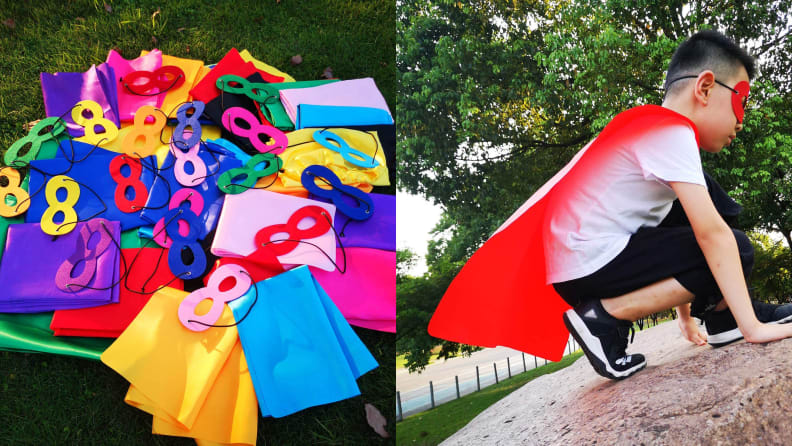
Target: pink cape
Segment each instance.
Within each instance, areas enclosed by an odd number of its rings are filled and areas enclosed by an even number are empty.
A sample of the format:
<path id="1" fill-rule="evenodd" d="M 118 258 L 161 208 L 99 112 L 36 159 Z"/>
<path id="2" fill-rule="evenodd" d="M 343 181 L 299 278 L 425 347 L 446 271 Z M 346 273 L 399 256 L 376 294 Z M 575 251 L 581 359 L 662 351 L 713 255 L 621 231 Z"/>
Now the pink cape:
<path id="1" fill-rule="evenodd" d="M 652 129 L 680 124 L 691 126 L 698 137 L 695 125 L 687 118 L 671 110 L 655 105 L 647 105 L 628 110 L 616 116 L 590 144 L 582 149 L 567 165 L 544 185 L 505 222 L 471 257 L 452 282 L 438 306 L 428 326 L 428 332 L 433 336 L 456 342 L 487 347 L 506 346 L 554 361 L 562 358 L 569 334 L 563 323 L 562 313 L 571 307 L 555 292 L 552 284 L 546 284 L 546 270 L 543 238 L 546 233 L 546 216 L 554 213 L 553 204 L 562 202 L 590 169 L 599 169 L 607 153 L 621 143 L 638 137 Z"/>
<path id="2" fill-rule="evenodd" d="M 346 272 L 343 274 L 337 271 L 324 271 L 313 267 L 309 268 L 314 277 L 339 309 L 349 324 L 370 329 L 396 333 L 396 252 L 376 249 L 353 247 L 342 250 L 337 247 L 336 260 L 342 266 L 346 254 Z"/>

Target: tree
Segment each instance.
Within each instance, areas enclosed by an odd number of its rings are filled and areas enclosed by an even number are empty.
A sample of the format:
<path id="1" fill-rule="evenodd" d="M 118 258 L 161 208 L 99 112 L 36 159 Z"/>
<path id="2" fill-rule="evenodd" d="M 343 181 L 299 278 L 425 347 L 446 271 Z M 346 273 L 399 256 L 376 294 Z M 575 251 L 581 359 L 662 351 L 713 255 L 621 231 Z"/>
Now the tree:
<path id="1" fill-rule="evenodd" d="M 676 46 L 695 31 L 712 27 L 728 34 L 759 58 L 760 76 L 752 83 L 751 106 L 746 116 L 745 129 L 731 147 L 718 156 L 703 156 L 705 168 L 744 206 L 743 227 L 782 231 L 792 247 L 792 183 L 786 173 L 792 171 L 792 123 L 785 112 L 792 88 L 792 41 L 788 27 L 792 0 L 747 4 L 730 1 L 723 2 L 585 1 L 509 1 L 483 0 L 468 2 L 410 0 L 398 3 L 397 46 L 398 98 L 396 117 L 399 134 L 399 187 L 441 203 L 446 212 L 438 228 L 450 234 L 446 240 L 432 244 L 427 264 L 454 265 L 465 261 L 522 202 L 566 163 L 619 112 L 636 105 L 661 102 L 664 71 Z M 425 295 L 432 312 L 442 293 Z"/>

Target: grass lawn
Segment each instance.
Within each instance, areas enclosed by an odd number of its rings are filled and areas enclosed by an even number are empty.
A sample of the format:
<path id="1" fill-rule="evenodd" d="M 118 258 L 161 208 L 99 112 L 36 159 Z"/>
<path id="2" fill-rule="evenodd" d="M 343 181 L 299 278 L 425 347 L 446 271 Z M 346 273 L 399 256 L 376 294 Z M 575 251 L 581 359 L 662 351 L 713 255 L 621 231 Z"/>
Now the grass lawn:
<path id="1" fill-rule="evenodd" d="M 408 417 L 398 424 L 397 433 L 397 445 L 434 445 L 440 443 L 463 427 L 482 411 L 535 378 L 539 376 L 557 371 L 570 365 L 583 355 L 582 351 L 577 351 L 558 362 L 545 365 L 514 376 L 499 383 L 485 388 L 480 391 L 467 395 L 461 398 L 438 406 L 434 409 Z"/>
<path id="2" fill-rule="evenodd" d="M 127 59 L 137 57 L 141 50 L 160 49 L 165 54 L 214 63 L 233 47 L 249 50 L 255 57 L 292 75 L 297 80 L 319 79 L 328 66 L 339 79 L 373 77 L 392 109 L 395 105 L 395 3 L 391 1 L 346 0 L 308 1 L 287 0 L 212 2 L 194 0 L 160 1 L 107 1 L 69 1 L 51 0 L 32 2 L 0 1 L 0 153 L 26 134 L 23 124 L 45 117 L 39 72 L 83 71 L 104 61 L 109 50 L 115 48 Z M 192 439 L 151 435 L 151 416 L 122 402 L 129 383 L 100 362 L 49 355 L 0 352 L 0 436 L 3 444 L 121 444 L 125 445 L 196 444 Z M 312 408 L 281 419 L 260 418 L 258 428 L 259 444 L 393 444 L 395 431 L 395 335 L 356 328 L 357 332 L 381 366 L 358 380 L 362 396 L 333 404 Z M 381 439 L 367 424 L 364 409 L 364 403 L 373 403 L 387 419 L 391 439 Z M 303 63 L 293 67 L 288 61 L 295 55 L 302 55 Z M 318 374 L 323 365 L 316 364 Z"/>

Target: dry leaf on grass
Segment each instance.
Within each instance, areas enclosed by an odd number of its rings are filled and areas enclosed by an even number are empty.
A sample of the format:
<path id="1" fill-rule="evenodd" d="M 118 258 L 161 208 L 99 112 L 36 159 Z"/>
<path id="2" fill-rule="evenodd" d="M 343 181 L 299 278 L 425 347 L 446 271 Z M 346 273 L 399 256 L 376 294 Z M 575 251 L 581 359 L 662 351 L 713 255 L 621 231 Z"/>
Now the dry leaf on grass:
<path id="1" fill-rule="evenodd" d="M 331 79 L 335 76 L 333 76 L 333 72 L 331 67 L 327 67 L 323 72 L 322 77 L 326 79 Z"/>
<path id="2" fill-rule="evenodd" d="M 112 8 L 109 4 L 105 3 L 104 4 L 104 8 L 108 13 L 112 13 Z"/>
<path id="3" fill-rule="evenodd" d="M 376 407 L 369 403 L 366 403 L 365 406 L 366 418 L 368 423 L 377 434 L 384 438 L 389 438 L 389 434 L 385 429 L 387 422 L 383 415 L 379 411 Z"/>
<path id="4" fill-rule="evenodd" d="M 37 124 L 41 121 L 40 119 L 38 120 L 32 121 L 27 123 L 23 125 L 23 129 L 28 132 Z"/>
<path id="5" fill-rule="evenodd" d="M 291 63 L 291 65 L 298 65 L 302 63 L 303 59 L 300 54 L 293 56 L 290 61 Z"/>
<path id="6" fill-rule="evenodd" d="M 11 18 L 5 20 L 1 23 L 10 29 L 14 29 L 15 27 L 15 21 Z"/>

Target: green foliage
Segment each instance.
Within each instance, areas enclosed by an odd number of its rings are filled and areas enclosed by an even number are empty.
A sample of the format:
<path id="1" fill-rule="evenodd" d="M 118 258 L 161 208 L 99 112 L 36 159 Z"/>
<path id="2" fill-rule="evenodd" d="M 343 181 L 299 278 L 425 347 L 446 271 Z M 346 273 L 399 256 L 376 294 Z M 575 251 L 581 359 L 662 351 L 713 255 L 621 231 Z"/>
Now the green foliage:
<path id="1" fill-rule="evenodd" d="M 792 252 L 784 243 L 773 240 L 767 234 L 757 233 L 748 233 L 755 249 L 754 258 L 754 266 L 749 286 L 753 294 L 757 299 L 772 303 L 787 303 L 792 301 L 792 275 L 790 275 L 790 266 L 792 262 Z"/>
<path id="2" fill-rule="evenodd" d="M 418 259 L 417 254 L 408 249 L 397 249 L 397 260 L 396 273 L 397 283 L 401 282 L 408 277 L 406 272 L 411 268 L 417 263 Z"/>
<path id="3" fill-rule="evenodd" d="M 429 362 L 433 348 L 440 345 L 441 349 L 437 354 L 438 358 L 448 359 L 459 354 L 468 355 L 480 348 L 456 343 L 431 337 L 426 330 L 437 303 L 452 279 L 458 271 L 458 267 L 435 273 L 430 272 L 421 277 L 406 277 L 397 282 L 397 319 L 396 350 L 398 354 L 404 354 L 407 368 L 411 371 L 422 370 Z"/>
<path id="4" fill-rule="evenodd" d="M 638 105 L 661 102 L 665 69 L 676 46 L 696 31 L 710 27 L 727 33 L 759 59 L 759 76 L 754 80 L 744 130 L 729 148 L 718 155 L 703 154 L 704 167 L 745 209 L 740 221 L 744 228 L 781 231 L 792 247 L 792 180 L 792 121 L 787 111 L 792 85 L 792 41 L 788 25 L 792 0 L 745 4 L 741 2 L 668 2 L 612 0 L 518 1 L 479 0 L 472 2 L 412 0 L 397 4 L 397 38 L 398 102 L 395 114 L 399 133 L 399 188 L 429 197 L 446 210 L 436 230 L 449 235 L 443 241 L 429 242 L 428 269 L 462 264 L 515 209 L 565 164 L 619 112 Z M 421 285 L 432 292 L 423 295 L 422 305 L 433 308 L 444 292 L 445 276 L 440 275 L 436 285 Z M 753 277 L 760 280 L 771 272 L 761 269 Z"/>

